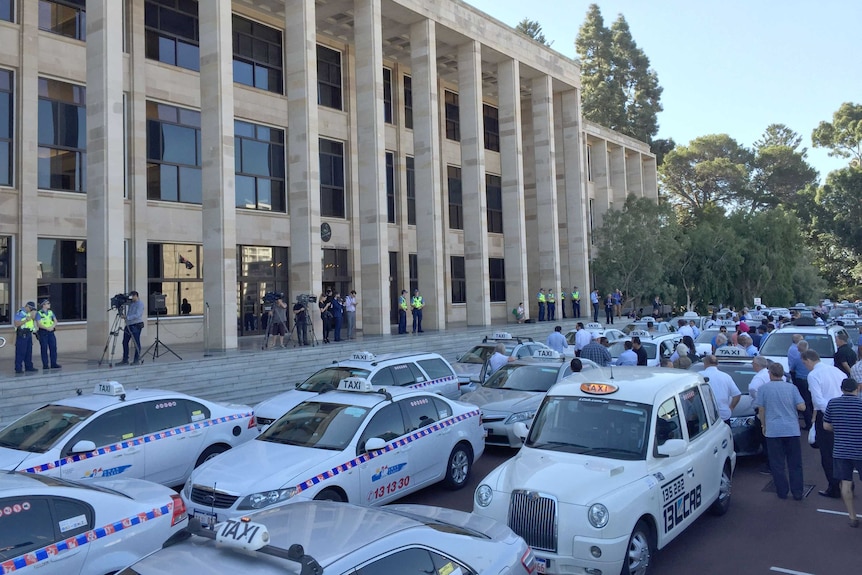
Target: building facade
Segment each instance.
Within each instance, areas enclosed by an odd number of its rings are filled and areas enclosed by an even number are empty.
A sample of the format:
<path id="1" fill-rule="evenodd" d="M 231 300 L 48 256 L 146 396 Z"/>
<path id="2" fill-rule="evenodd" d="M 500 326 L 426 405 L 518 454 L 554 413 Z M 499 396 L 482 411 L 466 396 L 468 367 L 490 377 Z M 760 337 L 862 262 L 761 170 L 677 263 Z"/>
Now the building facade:
<path id="1" fill-rule="evenodd" d="M 11 317 L 23 301 L 50 298 L 61 323 L 60 344 L 99 357 L 117 318 L 109 300 L 119 292 L 164 293 L 167 308 L 161 338 L 167 341 L 203 341 L 214 350 L 236 348 L 238 336 L 263 333 L 268 317 L 263 295 L 283 291 L 292 304 L 300 294 L 318 295 L 326 288 L 359 292 L 358 327 L 372 334 L 389 333 L 400 289 L 419 289 L 425 299 L 424 326 L 438 330 L 453 322 L 479 326 L 508 319 L 520 301 L 533 308 L 539 287 L 589 292 L 591 229 L 629 194 L 657 198 L 656 163 L 647 145 L 581 119 L 578 64 L 458 0 L 0 0 L 0 323 L 11 327 Z"/>

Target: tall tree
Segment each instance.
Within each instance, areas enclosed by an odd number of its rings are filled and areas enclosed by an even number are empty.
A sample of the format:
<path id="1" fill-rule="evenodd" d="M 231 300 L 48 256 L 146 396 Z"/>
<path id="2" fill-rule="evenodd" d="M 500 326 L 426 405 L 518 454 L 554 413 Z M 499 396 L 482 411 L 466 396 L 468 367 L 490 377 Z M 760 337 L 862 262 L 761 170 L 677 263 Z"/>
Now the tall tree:
<path id="1" fill-rule="evenodd" d="M 772 208 L 782 205 L 795 209 L 800 198 L 799 192 L 808 186 L 817 182 L 818 173 L 806 160 L 806 148 L 801 147 L 802 137 L 794 131 L 782 124 L 773 124 L 767 127 L 762 137 L 754 145 L 754 153 L 751 192 L 749 199 L 750 207 L 752 211 L 764 208 Z"/>
<path id="2" fill-rule="evenodd" d="M 582 103 L 583 115 L 587 119 L 612 129 L 617 129 L 624 124 L 624 100 L 622 92 L 615 89 L 613 78 L 613 58 L 611 32 L 606 28 L 598 5 L 590 4 L 584 23 L 581 26 L 575 41 L 576 49 L 581 61 Z"/>
<path id="3" fill-rule="evenodd" d="M 859 167 L 862 163 L 862 105 L 846 102 L 845 101 L 833 115 L 833 122 L 821 122 L 811 135 L 814 147 L 830 148 L 829 155 L 834 157 L 851 158 L 854 166 Z"/>
<path id="4" fill-rule="evenodd" d="M 515 29 L 545 46 L 551 46 L 553 42 L 548 42 L 543 32 L 541 24 L 537 21 L 531 20 L 525 17 L 516 25 Z"/>

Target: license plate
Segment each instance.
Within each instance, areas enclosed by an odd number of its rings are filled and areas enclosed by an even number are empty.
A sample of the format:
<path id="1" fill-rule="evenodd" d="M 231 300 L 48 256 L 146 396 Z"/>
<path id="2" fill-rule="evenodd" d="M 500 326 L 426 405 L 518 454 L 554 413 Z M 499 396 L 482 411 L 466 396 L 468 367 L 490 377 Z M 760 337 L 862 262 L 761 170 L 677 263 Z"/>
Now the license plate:
<path id="1" fill-rule="evenodd" d="M 541 574 L 547 573 L 546 571 L 548 560 L 539 558 L 536 558 L 536 573 Z"/>
<path id="2" fill-rule="evenodd" d="M 190 513 L 190 518 L 192 517 L 196 518 L 200 521 L 202 528 L 212 528 L 216 523 L 216 514 L 210 512 L 204 511 L 197 509 L 193 509 L 193 513 Z"/>

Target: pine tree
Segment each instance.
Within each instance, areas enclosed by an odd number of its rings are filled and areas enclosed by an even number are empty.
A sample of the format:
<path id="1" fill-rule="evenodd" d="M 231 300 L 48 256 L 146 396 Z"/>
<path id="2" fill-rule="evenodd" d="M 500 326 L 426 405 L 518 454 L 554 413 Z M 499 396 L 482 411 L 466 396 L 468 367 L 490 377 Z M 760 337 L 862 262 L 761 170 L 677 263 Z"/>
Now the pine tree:
<path id="1" fill-rule="evenodd" d="M 615 130 L 624 124 L 622 92 L 613 85 L 613 57 L 610 31 L 606 28 L 598 5 L 592 3 L 588 10 L 586 18 L 580 29 L 575 43 L 577 52 L 581 60 L 582 104 L 583 114 L 586 119 Z"/>
<path id="2" fill-rule="evenodd" d="M 545 46 L 551 46 L 552 42 L 548 42 L 545 37 L 540 23 L 525 17 L 517 25 L 515 29 Z"/>

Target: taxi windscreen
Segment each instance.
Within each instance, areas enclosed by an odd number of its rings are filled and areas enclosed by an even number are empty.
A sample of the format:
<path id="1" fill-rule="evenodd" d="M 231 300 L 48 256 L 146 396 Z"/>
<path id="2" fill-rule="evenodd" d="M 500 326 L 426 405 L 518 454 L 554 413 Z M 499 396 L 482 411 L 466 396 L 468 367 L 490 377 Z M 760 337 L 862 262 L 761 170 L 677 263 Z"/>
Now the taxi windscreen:
<path id="1" fill-rule="evenodd" d="M 86 409 L 59 405 L 46 405 L 32 412 L 0 431 L 0 447 L 14 449 L 36 453 L 44 453 L 56 444 L 55 443 L 89 417 L 95 412 Z"/>
<path id="2" fill-rule="evenodd" d="M 779 356 L 786 357 L 790 346 L 792 342 L 793 333 L 787 332 L 785 333 L 772 333 L 767 339 L 760 349 L 760 354 L 767 356 Z M 810 349 L 816 351 L 821 358 L 832 358 L 834 355 L 834 347 L 832 337 L 825 333 L 823 334 L 805 334 L 804 338 L 808 343 Z"/>
<path id="3" fill-rule="evenodd" d="M 651 407 L 644 404 L 592 397 L 546 397 L 536 416 L 525 443 L 526 447 L 624 460 L 642 460 L 646 458 Z"/>
<path id="4" fill-rule="evenodd" d="M 531 366 L 527 365 L 517 366 L 509 366 L 505 365 L 499 369 L 484 383 L 482 387 L 537 392 L 547 392 L 556 381 L 560 370 L 558 366 Z"/>
<path id="5" fill-rule="evenodd" d="M 369 412 L 368 408 L 341 404 L 318 402 L 304 402 L 291 410 L 275 422 L 255 439 L 275 443 L 340 451 L 346 448 Z"/>
<path id="6" fill-rule="evenodd" d="M 364 379 L 368 378 L 370 371 L 366 369 L 342 366 L 332 366 L 320 370 L 298 385 L 297 389 L 304 391 L 319 392 L 336 389 L 342 379 L 354 377 Z"/>

